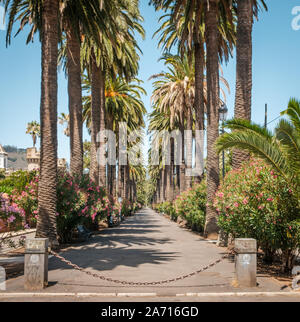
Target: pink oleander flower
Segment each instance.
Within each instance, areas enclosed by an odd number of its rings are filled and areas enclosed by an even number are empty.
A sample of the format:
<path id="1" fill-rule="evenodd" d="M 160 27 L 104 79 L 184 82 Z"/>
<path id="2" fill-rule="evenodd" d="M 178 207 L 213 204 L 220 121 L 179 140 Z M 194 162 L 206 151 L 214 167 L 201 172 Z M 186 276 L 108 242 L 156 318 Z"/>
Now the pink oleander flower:
<path id="1" fill-rule="evenodd" d="M 12 215 L 6 220 L 10 223 L 13 223 L 16 219 L 16 217 Z"/>
<path id="2" fill-rule="evenodd" d="M 239 203 L 237 202 L 235 202 L 234 205 L 234 207 L 238 208 L 239 207 Z"/>
<path id="3" fill-rule="evenodd" d="M 268 198 L 267 201 L 271 202 L 275 199 L 272 198 Z"/>
<path id="4" fill-rule="evenodd" d="M 248 204 L 248 199 L 246 197 L 243 201 L 243 204 L 246 205 Z"/>

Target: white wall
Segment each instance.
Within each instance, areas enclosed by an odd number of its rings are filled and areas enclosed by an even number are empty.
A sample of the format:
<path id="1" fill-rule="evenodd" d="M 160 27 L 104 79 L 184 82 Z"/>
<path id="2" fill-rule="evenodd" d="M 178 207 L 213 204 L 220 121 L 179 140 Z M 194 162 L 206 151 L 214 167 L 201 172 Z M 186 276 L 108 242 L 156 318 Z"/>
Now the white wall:
<path id="1" fill-rule="evenodd" d="M 8 164 L 6 163 L 8 163 L 7 156 L 3 155 L 0 155 L 0 169 L 6 169 Z"/>

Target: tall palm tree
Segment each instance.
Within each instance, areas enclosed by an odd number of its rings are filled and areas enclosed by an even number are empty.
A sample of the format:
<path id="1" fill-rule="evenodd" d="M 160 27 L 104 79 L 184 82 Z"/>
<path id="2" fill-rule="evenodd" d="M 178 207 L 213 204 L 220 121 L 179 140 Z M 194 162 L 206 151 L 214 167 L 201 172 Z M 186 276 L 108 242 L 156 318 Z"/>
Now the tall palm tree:
<path id="1" fill-rule="evenodd" d="M 40 124 L 38 122 L 34 121 L 31 122 L 27 124 L 26 134 L 30 134 L 32 138 L 33 142 L 33 146 L 35 147 L 37 139 L 41 135 L 40 132 Z"/>
<path id="2" fill-rule="evenodd" d="M 212 205 L 213 200 L 219 184 L 219 164 L 218 155 L 214 148 L 214 144 L 219 134 L 219 97 L 220 93 L 219 78 L 219 58 L 222 58 L 228 51 L 228 41 L 222 37 L 222 31 L 219 30 L 220 20 L 226 21 L 226 25 L 232 26 L 233 22 L 232 5 L 232 0 L 212 0 L 202 1 L 199 5 L 199 1 L 193 0 L 151 0 L 156 9 L 162 9 L 168 10 L 171 8 L 172 17 L 176 23 L 181 19 L 181 11 L 185 12 L 186 27 L 192 17 L 195 21 L 194 27 L 200 28 L 202 19 L 205 26 L 205 32 L 204 37 L 206 44 L 206 51 L 207 57 L 206 61 L 207 79 L 207 193 L 208 199 L 206 217 L 205 236 L 210 238 L 216 238 L 218 232 L 217 219 L 216 221 L 217 214 Z M 199 30 L 191 29 L 190 35 L 199 35 Z M 220 46 L 220 42 L 225 44 L 225 46 Z"/>
<path id="3" fill-rule="evenodd" d="M 263 7 L 267 10 L 266 3 L 262 0 L 237 0 L 237 34 L 236 53 L 237 57 L 236 72 L 236 85 L 235 108 L 235 118 L 251 121 L 252 84 L 252 39 L 253 17 L 258 15 L 258 3 L 261 2 Z M 244 151 L 235 150 L 233 153 L 233 167 L 237 170 L 243 162 L 249 158 L 249 154 Z"/>
<path id="4" fill-rule="evenodd" d="M 41 147 L 40 176 L 38 194 L 38 211 L 39 213 L 36 237 L 49 237 L 50 246 L 54 247 L 58 247 L 56 224 L 56 207 L 57 163 L 57 76 L 58 42 L 59 36 L 57 27 L 59 24 L 59 0 L 45 0 L 43 1 L 28 1 L 30 8 L 38 8 L 34 16 L 34 21 L 40 33 L 40 37 L 42 44 L 42 69 L 40 114 L 41 122 Z M 7 32 L 7 40 L 9 44 L 13 24 L 18 13 L 17 9 L 22 5 L 21 1 L 16 1 L 6 0 L 5 5 L 6 11 L 9 11 L 9 26 Z"/>
<path id="5" fill-rule="evenodd" d="M 151 79 L 157 79 L 154 83 L 154 91 L 152 97 L 152 102 L 165 114 L 170 114 L 170 126 L 173 127 L 177 120 L 180 126 L 182 137 L 184 139 L 184 130 L 192 131 L 193 127 L 193 115 L 194 93 L 194 64 L 190 62 L 186 53 L 183 58 L 177 55 L 166 54 L 162 58 L 168 68 L 168 72 L 164 72 L 152 76 Z M 191 169 L 192 165 L 192 140 L 188 140 L 188 143 L 186 147 L 187 162 L 186 163 L 187 168 Z M 191 186 L 191 177 L 187 176 L 180 181 L 182 191 Z M 184 149 L 182 149 L 182 158 L 181 173 L 185 172 L 185 156 Z M 169 175 L 169 165 L 166 165 L 166 171 Z"/>
<path id="6" fill-rule="evenodd" d="M 107 128 L 115 132 L 117 139 L 119 132 L 119 122 L 125 122 L 129 130 L 132 131 L 145 126 L 143 117 L 146 112 L 141 96 L 146 94 L 145 90 L 140 85 L 141 81 L 135 78 L 128 82 L 123 78 L 119 77 L 113 79 L 107 76 L 105 88 L 105 105 L 107 118 L 106 119 Z M 83 114 L 88 128 L 91 128 L 91 95 L 84 96 Z M 108 172 L 109 176 L 108 185 L 109 191 L 114 195 L 115 187 L 115 180 L 116 170 L 115 166 L 108 166 Z M 89 79 L 85 77 L 84 80 L 84 89 L 90 92 L 91 84 Z M 121 167 L 119 167 L 119 172 L 121 172 Z M 118 176 L 121 180 L 121 175 Z"/>
<path id="7" fill-rule="evenodd" d="M 92 119 L 91 134 L 92 138 L 91 153 L 91 168 L 90 175 L 92 179 L 104 186 L 106 182 L 106 173 L 104 165 L 98 168 L 96 156 L 96 152 L 98 148 L 97 139 L 96 139 L 98 132 L 105 129 L 105 84 L 106 76 L 114 75 L 114 78 L 118 74 L 129 79 L 137 74 L 138 62 L 139 58 L 137 52 L 138 47 L 133 34 L 135 30 L 143 35 L 143 29 L 139 23 L 142 19 L 139 13 L 138 6 L 138 1 L 121 0 L 123 1 L 105 1 L 103 10 L 107 15 L 104 20 L 104 28 L 98 30 L 98 37 L 95 42 L 87 38 L 83 47 L 82 58 L 89 71 L 89 75 L 92 80 Z"/>

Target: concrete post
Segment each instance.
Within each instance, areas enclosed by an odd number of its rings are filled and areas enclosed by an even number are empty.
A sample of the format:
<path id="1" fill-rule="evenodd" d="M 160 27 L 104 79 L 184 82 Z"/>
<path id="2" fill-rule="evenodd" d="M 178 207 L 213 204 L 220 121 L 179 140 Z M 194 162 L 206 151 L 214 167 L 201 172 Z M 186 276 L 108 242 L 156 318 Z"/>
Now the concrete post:
<path id="1" fill-rule="evenodd" d="M 26 240 L 25 253 L 24 282 L 24 286 L 25 290 L 34 291 L 39 290 L 43 290 L 48 284 L 48 246 L 49 240 L 44 238 L 38 239 L 30 239 Z"/>
<path id="2" fill-rule="evenodd" d="M 6 272 L 4 268 L 0 266 L 0 291 L 6 291 Z"/>
<path id="3" fill-rule="evenodd" d="M 254 239 L 235 239 L 235 248 L 236 256 L 235 261 L 236 281 L 239 286 L 246 287 L 257 287 L 257 241 Z"/>

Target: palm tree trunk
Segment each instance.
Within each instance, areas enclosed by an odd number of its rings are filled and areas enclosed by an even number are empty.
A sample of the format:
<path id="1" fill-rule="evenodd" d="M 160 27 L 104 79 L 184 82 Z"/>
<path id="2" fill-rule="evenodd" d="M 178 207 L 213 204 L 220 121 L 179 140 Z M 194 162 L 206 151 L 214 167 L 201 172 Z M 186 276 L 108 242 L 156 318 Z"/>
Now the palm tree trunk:
<path id="1" fill-rule="evenodd" d="M 125 168 L 124 187 L 125 185 L 125 197 L 128 201 L 129 200 L 130 190 L 129 192 L 130 182 L 130 169 L 129 165 L 126 165 Z"/>
<path id="2" fill-rule="evenodd" d="M 170 172 L 171 188 L 170 186 L 171 192 L 171 200 L 174 200 L 175 196 L 175 182 L 174 178 L 175 168 L 175 142 L 173 138 L 171 140 L 171 168 Z"/>
<path id="3" fill-rule="evenodd" d="M 68 81 L 69 108 L 70 122 L 70 150 L 71 154 L 70 159 L 70 170 L 73 175 L 78 175 L 82 176 L 83 170 L 83 143 L 82 134 L 83 130 L 82 111 L 82 100 L 81 77 L 80 45 L 80 42 L 78 38 L 71 27 L 67 33 L 67 59 Z"/>
<path id="4" fill-rule="evenodd" d="M 219 135 L 219 115 L 218 111 L 219 107 L 219 75 L 218 46 L 218 38 L 217 1 L 213 0 L 209 0 L 209 10 L 207 6 L 205 11 L 206 29 L 207 57 L 207 88 L 208 92 L 207 107 L 207 119 L 208 117 L 207 126 L 207 197 L 208 201 L 206 215 L 205 236 L 208 238 L 217 238 L 218 231 L 217 220 L 217 214 L 212 205 L 215 195 L 219 185 L 219 157 L 214 146 Z"/>
<path id="5" fill-rule="evenodd" d="M 161 183 L 160 181 L 161 187 L 160 189 L 161 193 L 161 197 L 160 200 L 161 198 L 160 202 L 162 203 L 165 202 L 165 171 L 163 167 L 161 170 Z"/>
<path id="6" fill-rule="evenodd" d="M 109 164 L 107 164 L 107 177 L 108 175 L 107 182 L 107 190 L 110 195 L 114 196 L 114 191 L 115 177 L 115 173 L 114 175 L 115 168 L 113 165 Z M 107 129 L 108 129 L 111 131 L 113 131 L 113 119 L 108 114 L 106 120 L 107 125 Z"/>
<path id="7" fill-rule="evenodd" d="M 174 196 L 178 196 L 180 193 L 180 165 L 176 165 L 176 179 L 175 192 Z"/>
<path id="8" fill-rule="evenodd" d="M 186 168 L 185 161 L 185 150 L 184 133 L 184 124 L 180 124 L 180 129 L 182 140 L 182 148 L 181 146 L 182 159 L 180 167 L 180 175 L 179 173 L 180 179 L 180 193 L 183 193 L 185 190 L 186 189 L 185 184 L 185 172 Z"/>
<path id="9" fill-rule="evenodd" d="M 118 197 L 123 197 L 123 178 L 122 180 L 123 172 L 123 166 L 119 164 L 121 163 L 119 161 L 118 168 Z"/>
<path id="10" fill-rule="evenodd" d="M 100 73 L 100 131 L 104 131 L 105 129 L 105 74 L 102 70 Z M 106 166 L 100 164 L 99 167 L 99 186 L 105 187 L 106 185 Z M 101 147 L 105 145 L 105 142 L 100 142 L 100 150 L 102 150 Z"/>
<path id="11" fill-rule="evenodd" d="M 253 0 L 239 0 L 237 12 L 238 16 L 237 35 L 237 43 L 236 50 L 237 54 L 236 77 L 236 86 L 235 109 L 235 118 L 242 119 L 251 120 L 252 85 L 252 39 L 253 17 Z M 233 155 L 233 167 L 236 169 L 240 168 L 241 164 L 245 161 L 249 159 L 249 154 L 240 150 L 234 150 Z"/>
<path id="12" fill-rule="evenodd" d="M 92 67 L 91 93 L 92 94 L 91 103 L 91 151 L 90 174 L 90 179 L 94 182 L 98 184 L 99 180 L 99 171 L 97 157 L 98 147 L 97 136 L 99 132 L 100 128 L 100 117 L 101 85 L 100 78 L 101 71 L 96 62 L 96 58 L 92 57 L 91 63 Z"/>
<path id="13" fill-rule="evenodd" d="M 38 219 L 36 237 L 49 238 L 50 246 L 54 248 L 58 246 L 56 222 L 57 196 L 57 70 L 58 48 L 58 13 L 59 5 L 58 0 L 44 0 L 42 7 L 42 30 L 41 34 L 42 42 L 42 71 L 41 94 L 40 119 L 41 125 L 41 148 L 40 171 L 40 176 L 38 192 L 38 209 L 39 215 Z"/>
<path id="14" fill-rule="evenodd" d="M 196 168 L 198 169 L 202 167 L 201 161 L 203 158 L 203 156 L 199 155 L 200 152 L 203 147 L 203 142 L 198 142 L 203 137 L 203 132 L 201 133 L 199 138 L 196 131 L 204 131 L 204 113 L 205 109 L 204 92 L 204 66 L 205 62 L 204 51 L 203 43 L 196 41 L 194 49 L 195 53 L 195 100 L 194 104 L 195 112 L 195 122 L 196 138 L 195 143 L 196 141 L 195 148 L 196 151 L 195 156 L 195 160 Z M 201 174 L 195 177 L 195 183 L 201 183 Z"/>
<path id="15" fill-rule="evenodd" d="M 192 178 L 191 174 L 192 168 L 192 162 L 193 142 L 193 137 L 192 133 L 193 125 L 193 114 L 192 107 L 188 107 L 187 119 L 186 146 L 186 161 L 187 159 L 186 168 L 188 173 L 186 173 L 185 180 L 185 189 L 188 189 L 192 187 Z"/>
<path id="16" fill-rule="evenodd" d="M 171 200 L 172 202 L 171 185 L 171 167 L 170 165 L 166 165 L 165 168 L 165 172 L 166 188 L 166 200 L 170 202 Z"/>
<path id="17" fill-rule="evenodd" d="M 116 165 L 112 165 L 111 168 L 111 190 L 112 196 L 116 197 Z"/>

